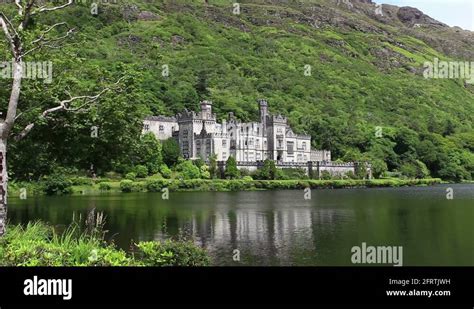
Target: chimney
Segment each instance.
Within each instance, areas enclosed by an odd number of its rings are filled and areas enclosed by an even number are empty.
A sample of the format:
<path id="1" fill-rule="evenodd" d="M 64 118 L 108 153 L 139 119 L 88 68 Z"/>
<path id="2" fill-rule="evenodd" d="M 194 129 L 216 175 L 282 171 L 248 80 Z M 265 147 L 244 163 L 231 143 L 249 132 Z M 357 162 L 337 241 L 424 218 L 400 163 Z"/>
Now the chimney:
<path id="1" fill-rule="evenodd" d="M 227 133 L 227 121 L 224 119 L 223 118 L 222 125 L 222 133 L 225 134 Z"/>

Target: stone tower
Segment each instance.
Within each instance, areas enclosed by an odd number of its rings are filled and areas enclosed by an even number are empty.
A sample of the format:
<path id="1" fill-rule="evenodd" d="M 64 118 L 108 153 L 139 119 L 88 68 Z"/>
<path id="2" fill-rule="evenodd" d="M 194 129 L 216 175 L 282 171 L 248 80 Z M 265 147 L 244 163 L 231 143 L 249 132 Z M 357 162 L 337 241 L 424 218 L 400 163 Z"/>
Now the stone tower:
<path id="1" fill-rule="evenodd" d="M 267 130 L 268 152 L 269 159 L 277 161 L 286 161 L 286 136 L 287 118 L 280 115 L 274 115 L 267 117 Z"/>
<path id="2" fill-rule="evenodd" d="M 200 102 L 201 108 L 201 119 L 205 120 L 209 120 L 212 119 L 212 102 L 210 101 L 205 100 Z"/>

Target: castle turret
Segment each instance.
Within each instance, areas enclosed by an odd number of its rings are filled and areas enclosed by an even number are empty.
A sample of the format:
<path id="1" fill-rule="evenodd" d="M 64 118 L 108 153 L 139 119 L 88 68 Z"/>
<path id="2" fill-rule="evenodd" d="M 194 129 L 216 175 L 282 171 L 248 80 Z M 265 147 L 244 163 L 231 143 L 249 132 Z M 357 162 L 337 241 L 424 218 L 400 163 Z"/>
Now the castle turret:
<path id="1" fill-rule="evenodd" d="M 205 100 L 200 102 L 201 108 L 201 115 L 202 119 L 212 119 L 212 102 L 210 101 Z"/>

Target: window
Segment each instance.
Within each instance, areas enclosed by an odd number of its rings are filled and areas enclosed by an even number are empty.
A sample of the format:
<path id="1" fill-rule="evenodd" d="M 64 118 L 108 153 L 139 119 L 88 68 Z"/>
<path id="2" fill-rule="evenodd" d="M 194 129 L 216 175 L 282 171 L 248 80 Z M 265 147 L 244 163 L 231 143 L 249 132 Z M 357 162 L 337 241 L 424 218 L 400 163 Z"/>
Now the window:
<path id="1" fill-rule="evenodd" d="M 222 146 L 225 147 L 227 146 L 227 140 L 223 139 L 222 142 Z"/>
<path id="2" fill-rule="evenodd" d="M 303 150 L 306 150 L 306 142 L 302 142 L 302 146 Z"/>
<path id="3" fill-rule="evenodd" d="M 288 141 L 287 144 L 287 151 L 289 155 L 292 155 L 294 150 L 293 147 L 294 149 L 294 142 L 292 142 Z"/>
<path id="4" fill-rule="evenodd" d="M 225 152 L 222 153 L 222 158 L 223 160 L 227 160 L 227 153 Z"/>
<path id="5" fill-rule="evenodd" d="M 260 131 L 259 127 L 257 127 L 257 135 L 259 135 Z"/>
<path id="6" fill-rule="evenodd" d="M 159 125 L 159 131 L 164 131 L 164 126 L 163 125 Z"/>
<path id="7" fill-rule="evenodd" d="M 183 141 L 182 148 L 183 156 L 186 158 L 190 157 L 189 156 L 189 142 L 185 141 L 184 143 Z"/>
<path id="8" fill-rule="evenodd" d="M 149 131 L 149 124 L 145 124 L 144 126 L 144 130 L 147 131 Z"/>
<path id="9" fill-rule="evenodd" d="M 196 140 L 196 152 L 199 154 L 201 151 L 201 142 L 200 140 Z"/>

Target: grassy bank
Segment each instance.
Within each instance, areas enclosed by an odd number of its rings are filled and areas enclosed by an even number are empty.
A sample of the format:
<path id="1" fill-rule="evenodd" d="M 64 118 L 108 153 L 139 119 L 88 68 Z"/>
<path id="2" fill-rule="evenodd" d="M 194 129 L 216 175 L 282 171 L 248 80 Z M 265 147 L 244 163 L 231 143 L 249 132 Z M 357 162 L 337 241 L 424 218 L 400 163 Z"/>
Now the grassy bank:
<path id="1" fill-rule="evenodd" d="M 128 192 L 161 192 L 166 187 L 170 192 L 183 191 L 234 191 L 303 189 L 307 188 L 318 189 L 327 189 L 373 187 L 427 186 L 442 183 L 442 179 L 384 179 L 362 180 L 351 179 L 337 180 L 256 180 L 243 178 L 243 179 L 226 180 L 218 179 L 211 180 L 201 179 L 181 180 L 175 179 L 159 179 L 151 177 L 138 180 L 83 179 L 80 183 L 77 182 L 70 185 L 52 192 L 67 194 L 88 194 Z M 9 188 L 9 194 L 12 196 L 19 196 L 23 187 L 28 194 L 38 195 L 47 193 L 52 191 L 44 188 L 44 183 L 16 183 Z"/>
<path id="2" fill-rule="evenodd" d="M 81 231 L 78 225 L 72 225 L 65 231 L 61 233 L 56 233 L 53 227 L 41 222 L 34 222 L 24 226 L 16 225 L 7 227 L 7 232 L 0 240 L 0 266 L 206 266 L 210 264 L 210 259 L 205 250 L 198 247 L 189 241 L 173 241 L 169 240 L 162 242 L 141 242 L 133 244 L 131 253 L 117 248 L 111 243 L 105 242 L 102 231 L 92 229 Z"/>

